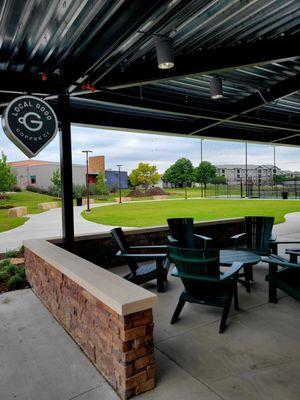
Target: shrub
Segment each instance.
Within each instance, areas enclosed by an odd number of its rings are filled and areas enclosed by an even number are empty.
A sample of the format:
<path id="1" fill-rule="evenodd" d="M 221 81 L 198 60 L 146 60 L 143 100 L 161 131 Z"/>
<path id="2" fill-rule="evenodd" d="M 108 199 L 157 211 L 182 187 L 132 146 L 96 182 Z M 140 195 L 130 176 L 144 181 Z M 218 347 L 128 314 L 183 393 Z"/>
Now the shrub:
<path id="1" fill-rule="evenodd" d="M 91 183 L 90 185 L 89 183 L 89 192 L 91 195 L 95 195 L 99 194 L 99 191 L 97 185 L 95 183 Z"/>
<path id="2" fill-rule="evenodd" d="M 25 278 L 25 272 L 24 268 L 20 268 L 16 274 L 11 276 L 8 280 L 7 283 L 8 288 L 11 290 L 19 289 L 23 287 Z"/>
<path id="3" fill-rule="evenodd" d="M 13 186 L 13 191 L 16 192 L 22 192 L 22 190 L 20 186 L 16 185 Z"/>
<path id="4" fill-rule="evenodd" d="M 47 195 L 49 194 L 49 190 L 44 188 L 42 188 L 32 185 L 28 185 L 26 189 L 29 191 L 41 194 L 45 194 Z"/>
<path id="5" fill-rule="evenodd" d="M 5 258 L 11 258 L 16 257 L 18 253 L 17 250 L 7 250 L 5 254 Z"/>
<path id="6" fill-rule="evenodd" d="M 8 259 L 9 263 L 5 265 L 4 266 L 3 262 L 0 268 L 0 280 L 6 280 L 8 279 L 15 274 L 16 270 L 16 268 L 13 264 L 12 265 Z"/>
<path id="7" fill-rule="evenodd" d="M 37 192 L 38 187 L 37 189 L 37 187 L 32 185 L 29 185 L 25 188 L 28 190 L 26 191 Z"/>
<path id="8" fill-rule="evenodd" d="M 80 198 L 82 198 L 86 193 L 86 189 L 84 185 L 74 184 L 73 187 L 73 191 L 74 197 L 75 199 Z"/>

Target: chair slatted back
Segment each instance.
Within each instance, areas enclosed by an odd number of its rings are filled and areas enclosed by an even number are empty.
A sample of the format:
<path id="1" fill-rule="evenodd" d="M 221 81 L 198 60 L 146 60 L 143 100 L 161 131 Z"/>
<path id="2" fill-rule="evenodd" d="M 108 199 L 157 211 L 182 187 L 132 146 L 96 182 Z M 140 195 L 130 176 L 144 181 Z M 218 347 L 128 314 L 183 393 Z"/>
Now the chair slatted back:
<path id="1" fill-rule="evenodd" d="M 245 219 L 246 244 L 247 248 L 252 249 L 264 250 L 268 251 L 269 245 L 268 240 L 270 239 L 272 232 L 274 221 L 274 217 L 254 216 L 246 216 Z"/>
<path id="2" fill-rule="evenodd" d="M 194 275 L 205 278 L 205 277 L 210 276 L 218 277 L 221 273 L 220 268 L 220 259 L 219 250 L 215 249 L 190 249 L 171 246 L 169 248 L 169 253 L 170 261 L 174 263 L 179 273 L 183 273 L 187 275 Z M 214 284 L 209 284 L 205 279 L 197 281 L 183 278 L 181 278 L 187 292 L 193 295 L 199 296 L 199 290 L 205 286 L 209 290 Z"/>
<path id="3" fill-rule="evenodd" d="M 117 228 L 115 228 L 111 230 L 111 234 L 116 244 L 122 253 L 126 254 L 132 254 L 130 247 L 128 243 L 125 235 L 121 227 Z M 138 268 L 138 264 L 136 262 L 133 258 L 127 258 L 127 262 L 130 269 L 132 273 L 136 274 L 135 273 Z"/>
<path id="4" fill-rule="evenodd" d="M 178 240 L 178 246 L 184 248 L 189 248 L 191 249 L 195 247 L 194 240 L 194 218 L 172 218 L 167 220 L 169 228 L 170 234 L 174 239 Z"/>

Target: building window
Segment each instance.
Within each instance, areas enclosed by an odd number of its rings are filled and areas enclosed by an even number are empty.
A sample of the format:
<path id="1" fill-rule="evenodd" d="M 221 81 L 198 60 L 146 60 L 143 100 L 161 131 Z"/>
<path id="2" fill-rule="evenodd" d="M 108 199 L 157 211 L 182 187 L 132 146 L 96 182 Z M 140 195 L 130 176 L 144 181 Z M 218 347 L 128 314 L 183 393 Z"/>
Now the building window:
<path id="1" fill-rule="evenodd" d="M 222 170 L 222 174 L 225 174 L 225 170 L 223 168 Z"/>
<path id="2" fill-rule="evenodd" d="M 276 169 L 273 169 L 273 174 L 276 174 Z"/>
<path id="3" fill-rule="evenodd" d="M 30 183 L 32 184 L 36 184 L 36 176 L 30 176 Z"/>
<path id="4" fill-rule="evenodd" d="M 237 173 L 239 174 L 240 173 L 240 169 L 237 169 Z"/>
<path id="5" fill-rule="evenodd" d="M 258 174 L 261 174 L 262 172 L 262 170 L 260 169 L 258 169 Z"/>
<path id="6" fill-rule="evenodd" d="M 237 176 L 237 179 L 240 179 L 240 174 L 238 172 Z"/>

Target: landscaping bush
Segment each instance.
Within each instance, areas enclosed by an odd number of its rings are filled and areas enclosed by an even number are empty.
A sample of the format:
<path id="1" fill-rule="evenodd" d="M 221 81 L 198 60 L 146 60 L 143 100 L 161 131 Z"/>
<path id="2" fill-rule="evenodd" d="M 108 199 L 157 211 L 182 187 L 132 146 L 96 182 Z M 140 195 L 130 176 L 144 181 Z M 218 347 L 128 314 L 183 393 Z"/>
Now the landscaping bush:
<path id="1" fill-rule="evenodd" d="M 13 187 L 13 191 L 16 192 L 22 192 L 21 186 L 20 188 L 18 185 L 14 185 Z"/>
<path id="2" fill-rule="evenodd" d="M 97 185 L 95 183 L 91 183 L 90 185 L 89 183 L 89 192 L 91 195 L 95 195 L 99 194 L 99 191 Z"/>
<path id="3" fill-rule="evenodd" d="M 23 268 L 18 268 L 13 275 L 11 275 L 7 281 L 7 285 L 9 290 L 14 290 L 23 288 L 26 280 L 25 269 Z"/>
<path id="4" fill-rule="evenodd" d="M 50 195 L 49 190 L 32 185 L 28 185 L 26 189 L 29 191 L 41 194 Z"/>
<path id="5" fill-rule="evenodd" d="M 86 189 L 84 185 L 74 184 L 73 187 L 73 191 L 74 197 L 75 199 L 82 198 L 85 194 L 86 196 Z"/>
<path id="6" fill-rule="evenodd" d="M 145 196 L 156 196 L 167 195 L 169 194 L 162 189 L 158 187 L 152 187 L 145 191 Z"/>
<path id="7" fill-rule="evenodd" d="M 0 293 L 6 291 L 20 289 L 24 288 L 28 286 L 26 279 L 25 269 L 23 264 L 16 265 L 12 263 L 11 257 L 0 261 Z M 20 254 L 20 251 L 17 253 Z"/>
<path id="8" fill-rule="evenodd" d="M 137 189 L 135 189 L 131 190 L 128 194 L 128 197 L 144 197 L 145 195 L 145 193 Z"/>

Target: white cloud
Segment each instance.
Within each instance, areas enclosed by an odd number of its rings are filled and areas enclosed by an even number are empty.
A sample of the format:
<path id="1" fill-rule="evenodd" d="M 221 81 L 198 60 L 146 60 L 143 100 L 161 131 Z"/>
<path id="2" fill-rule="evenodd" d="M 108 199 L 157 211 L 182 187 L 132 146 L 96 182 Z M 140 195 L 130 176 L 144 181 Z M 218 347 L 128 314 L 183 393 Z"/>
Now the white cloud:
<path id="1" fill-rule="evenodd" d="M 101 154 L 105 155 L 107 168 L 116 169 L 116 164 L 123 164 L 123 169 L 129 171 L 135 167 L 139 161 L 147 162 L 157 165 L 160 172 L 164 171 L 168 166 L 179 158 L 184 157 L 190 158 L 194 165 L 198 165 L 200 161 L 201 142 L 199 139 L 157 135 L 143 134 L 73 126 L 72 133 L 73 163 L 84 164 L 84 156 L 81 151 L 87 148 L 94 151 L 94 155 Z M 239 142 L 217 141 L 203 140 L 203 159 L 208 160 L 215 164 L 232 163 L 245 163 L 245 145 Z M 300 170 L 300 149 L 293 147 L 280 147 L 276 147 L 276 164 L 283 169 Z M 273 147 L 269 145 L 248 144 L 248 163 L 265 164 L 273 164 Z M 17 160 L 22 160 L 26 158 L 6 137 L 1 127 L 0 132 L 0 150 L 4 151 L 10 161 Z M 38 155 L 37 159 L 53 161 L 59 161 L 60 157 L 59 150 L 59 135 Z"/>

